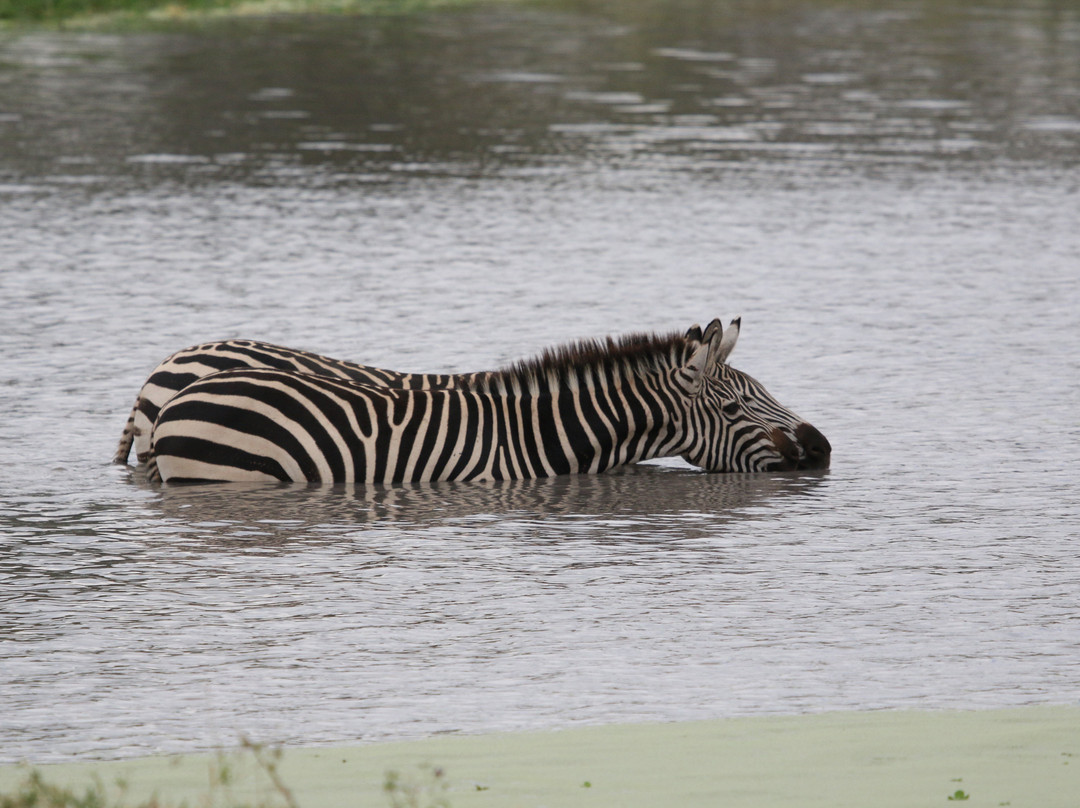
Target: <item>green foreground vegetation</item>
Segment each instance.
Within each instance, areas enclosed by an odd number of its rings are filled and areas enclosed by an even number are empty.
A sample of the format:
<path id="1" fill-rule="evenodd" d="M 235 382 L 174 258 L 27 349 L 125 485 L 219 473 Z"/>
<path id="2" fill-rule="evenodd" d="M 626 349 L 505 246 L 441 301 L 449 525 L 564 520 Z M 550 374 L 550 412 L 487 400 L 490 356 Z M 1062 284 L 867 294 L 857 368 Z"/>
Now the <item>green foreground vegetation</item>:
<path id="1" fill-rule="evenodd" d="M 157 789 L 135 802 L 128 802 L 129 783 L 122 777 L 116 777 L 112 783 L 106 783 L 99 773 L 94 773 L 89 784 L 76 786 L 47 780 L 40 769 L 29 769 L 23 781 L 10 791 L 0 791 L 0 808 L 300 808 L 291 790 L 277 769 L 283 753 L 280 748 L 271 749 L 245 740 L 238 751 L 230 755 L 220 754 L 207 762 L 205 790 L 192 800 L 185 797 L 179 802 L 158 793 Z M 444 795 L 448 787 L 444 771 L 424 765 L 416 776 L 404 775 L 394 770 L 385 772 L 383 788 L 389 808 L 451 808 Z"/>
<path id="2" fill-rule="evenodd" d="M 884 711 L 592 727 L 553 732 L 437 737 L 419 741 L 322 748 L 289 748 L 283 755 L 251 743 L 229 755 L 160 756 L 134 760 L 37 766 L 0 766 L 0 808 L 283 808 L 602 808 L 653 808 L 666 805 L 692 808 L 924 808 L 957 804 L 1019 808 L 1076 808 L 1080 785 L 1080 706 L 1042 707 L 965 712 Z"/>
<path id="3" fill-rule="evenodd" d="M 308 13 L 371 14 L 405 14 L 425 10 L 475 4 L 476 0 L 0 0 L 0 24 L 59 25 L 67 27 L 94 27 L 137 22 L 190 21 L 240 15 Z"/>

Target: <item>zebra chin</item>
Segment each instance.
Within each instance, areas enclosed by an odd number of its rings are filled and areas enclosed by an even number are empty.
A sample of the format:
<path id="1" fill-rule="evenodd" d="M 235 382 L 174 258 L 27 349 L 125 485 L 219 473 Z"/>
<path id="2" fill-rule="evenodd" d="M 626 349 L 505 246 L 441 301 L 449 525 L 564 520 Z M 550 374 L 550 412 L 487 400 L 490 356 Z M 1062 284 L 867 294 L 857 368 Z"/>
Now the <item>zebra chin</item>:
<path id="1" fill-rule="evenodd" d="M 829 468 L 831 457 L 831 445 L 822 433 L 810 424 L 802 421 L 796 428 L 793 439 L 779 428 L 773 429 L 770 436 L 780 458 L 767 463 L 765 471 L 821 470 Z"/>

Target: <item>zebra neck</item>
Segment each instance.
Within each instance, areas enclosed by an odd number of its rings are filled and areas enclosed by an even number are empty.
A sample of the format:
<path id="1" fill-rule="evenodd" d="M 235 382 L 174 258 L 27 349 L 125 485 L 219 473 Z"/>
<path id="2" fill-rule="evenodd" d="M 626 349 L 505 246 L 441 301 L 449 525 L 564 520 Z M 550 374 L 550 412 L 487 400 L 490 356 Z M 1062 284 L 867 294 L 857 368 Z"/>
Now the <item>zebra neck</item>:
<path id="1" fill-rule="evenodd" d="M 523 389 L 519 380 L 508 379 L 509 384 L 500 391 L 489 391 L 497 403 L 499 455 L 495 463 L 503 467 L 500 476 L 518 479 L 572 473 L 595 473 L 653 458 L 678 455 L 683 450 L 685 416 L 677 403 L 681 400 L 669 374 L 654 372 L 627 373 L 617 368 L 587 369 L 561 376 L 556 385 L 552 379 L 538 379 Z"/>

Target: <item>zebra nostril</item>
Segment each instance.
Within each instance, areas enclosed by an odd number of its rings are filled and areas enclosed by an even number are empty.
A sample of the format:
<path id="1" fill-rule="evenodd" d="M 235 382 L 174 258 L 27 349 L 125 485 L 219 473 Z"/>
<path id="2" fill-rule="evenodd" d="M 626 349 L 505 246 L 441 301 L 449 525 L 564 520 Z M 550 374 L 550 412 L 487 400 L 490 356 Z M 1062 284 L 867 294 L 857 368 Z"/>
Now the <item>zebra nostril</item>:
<path id="1" fill-rule="evenodd" d="M 804 469 L 824 469 L 829 467 L 831 455 L 831 445 L 822 433 L 810 424 L 803 422 L 796 429 L 796 437 L 803 451 L 803 458 L 798 466 Z"/>
<path id="2" fill-rule="evenodd" d="M 776 464 L 772 470 L 791 470 L 797 468 L 800 458 L 800 453 L 798 445 L 793 441 L 779 428 L 774 428 L 771 432 L 770 436 L 775 447 L 783 459 L 780 463 Z"/>

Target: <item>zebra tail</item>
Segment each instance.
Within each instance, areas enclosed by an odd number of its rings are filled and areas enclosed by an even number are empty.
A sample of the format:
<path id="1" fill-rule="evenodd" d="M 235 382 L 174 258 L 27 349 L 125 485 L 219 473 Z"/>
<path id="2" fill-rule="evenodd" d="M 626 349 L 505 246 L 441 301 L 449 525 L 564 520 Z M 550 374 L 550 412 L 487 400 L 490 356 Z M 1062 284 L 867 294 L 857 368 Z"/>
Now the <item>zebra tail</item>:
<path id="1" fill-rule="evenodd" d="M 130 453 L 137 431 L 134 424 L 136 413 L 138 410 L 141 398 L 137 398 L 125 426 L 116 451 L 112 460 L 113 463 L 122 465 L 127 464 Z"/>

